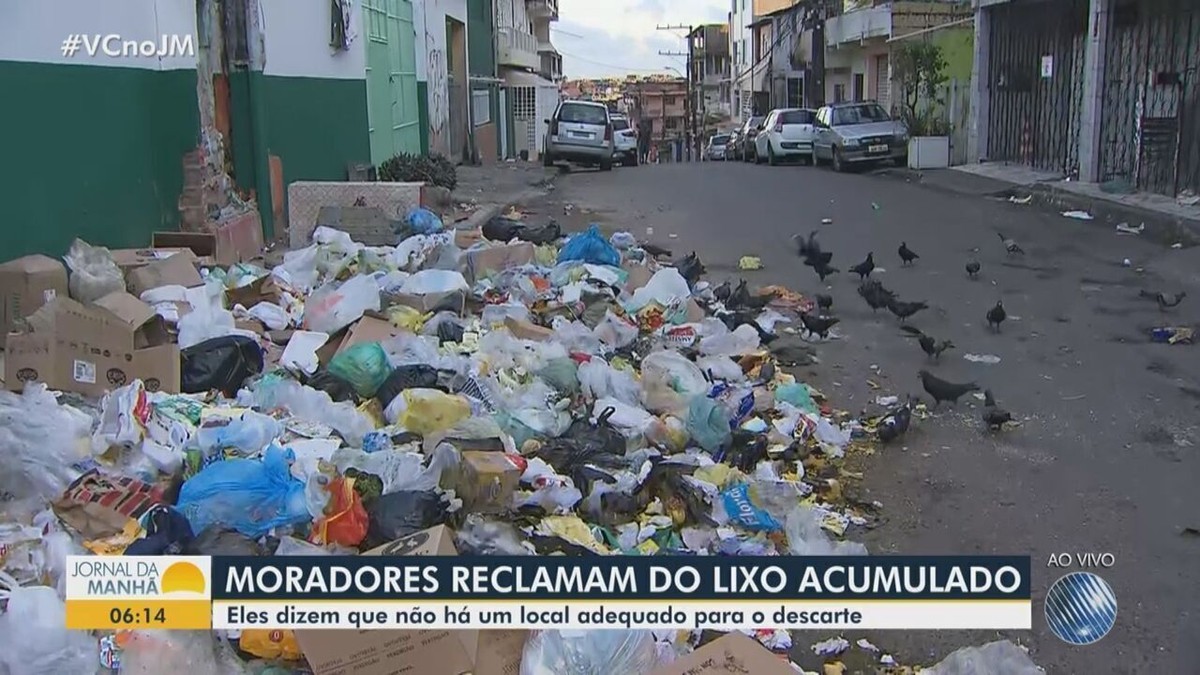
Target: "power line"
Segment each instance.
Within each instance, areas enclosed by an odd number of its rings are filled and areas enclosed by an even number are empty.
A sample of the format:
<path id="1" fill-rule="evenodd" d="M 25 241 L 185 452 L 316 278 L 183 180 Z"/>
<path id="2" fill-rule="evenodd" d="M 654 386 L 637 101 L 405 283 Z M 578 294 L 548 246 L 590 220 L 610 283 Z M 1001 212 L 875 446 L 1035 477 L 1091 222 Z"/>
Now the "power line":
<path id="1" fill-rule="evenodd" d="M 656 69 L 638 68 L 606 63 L 593 60 L 573 54 L 560 51 L 561 55 L 582 61 L 590 64 L 627 72 L 658 72 Z"/>

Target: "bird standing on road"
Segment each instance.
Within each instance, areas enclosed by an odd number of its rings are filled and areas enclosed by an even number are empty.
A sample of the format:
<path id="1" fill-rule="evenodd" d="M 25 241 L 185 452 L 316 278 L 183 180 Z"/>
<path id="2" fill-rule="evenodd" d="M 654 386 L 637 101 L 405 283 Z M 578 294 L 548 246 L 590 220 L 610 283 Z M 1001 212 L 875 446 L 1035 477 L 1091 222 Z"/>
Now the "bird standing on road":
<path id="1" fill-rule="evenodd" d="M 1016 241 L 1005 236 L 1004 234 L 997 232 L 998 236 L 1001 240 L 1006 250 L 1010 254 L 1025 254 L 1024 250 L 1018 245 Z"/>
<path id="2" fill-rule="evenodd" d="M 800 317 L 805 329 L 810 335 L 814 333 L 818 335 L 823 339 L 827 339 L 829 331 L 832 327 L 840 322 L 840 319 L 833 317 L 817 316 L 807 313 L 802 313 Z"/>
<path id="3" fill-rule="evenodd" d="M 981 269 L 981 266 L 979 262 L 975 260 L 971 260 L 966 263 L 965 268 L 968 274 L 971 279 L 976 279 Z"/>
<path id="4" fill-rule="evenodd" d="M 955 348 L 955 345 L 949 340 L 944 340 L 938 341 L 934 337 L 924 333 L 920 329 L 906 325 L 901 327 L 905 331 L 918 338 L 918 343 L 922 350 L 931 358 L 935 360 L 940 360 L 941 353 L 949 349 Z"/>
<path id="5" fill-rule="evenodd" d="M 826 262 L 818 262 L 820 263 L 812 265 L 822 283 L 829 276 L 840 271 L 838 268 L 831 266 Z"/>
<path id="6" fill-rule="evenodd" d="M 998 407 L 990 389 L 985 391 L 985 400 L 982 418 L 989 430 L 996 431 L 1002 429 L 1004 424 L 1013 421 L 1011 413 L 1003 409 Z"/>
<path id="7" fill-rule="evenodd" d="M 814 297 L 816 304 L 821 313 L 824 313 L 828 311 L 832 308 L 833 300 L 832 296 L 825 294 L 815 294 Z"/>
<path id="8" fill-rule="evenodd" d="M 860 281 L 865 280 L 875 268 L 875 264 L 873 260 L 873 252 L 869 252 L 865 260 L 862 262 L 850 268 L 850 271 L 860 275 Z"/>
<path id="9" fill-rule="evenodd" d="M 1186 292 L 1182 291 L 1169 296 L 1162 292 L 1159 292 L 1156 296 L 1156 301 L 1158 304 L 1161 311 L 1178 306 L 1186 296 Z"/>
<path id="10" fill-rule="evenodd" d="M 942 401 L 949 401 L 956 404 L 958 399 L 968 392 L 979 391 L 979 386 L 972 382 L 959 384 L 946 381 L 938 378 L 926 370 L 920 370 L 918 374 L 925 390 L 934 400 L 936 408 Z"/>
<path id="11" fill-rule="evenodd" d="M 911 423 L 912 403 L 911 398 L 902 405 L 892 409 L 877 425 L 877 434 L 881 442 L 886 444 L 904 435 L 907 431 Z"/>
<path id="12" fill-rule="evenodd" d="M 986 317 L 989 327 L 992 327 L 995 331 L 999 332 L 1001 323 L 1008 317 L 1001 300 L 996 303 L 987 313 Z"/>
<path id="13" fill-rule="evenodd" d="M 879 282 L 874 280 L 861 283 L 858 289 L 858 293 L 864 299 L 874 312 L 881 308 L 886 308 L 891 301 L 896 299 L 895 293 L 887 289 Z"/>
<path id="14" fill-rule="evenodd" d="M 920 257 L 920 256 L 910 249 L 907 246 L 906 242 L 902 242 L 898 250 L 898 254 L 902 261 L 902 266 L 910 265 Z"/>
<path id="15" fill-rule="evenodd" d="M 893 297 L 887 305 L 888 309 L 903 322 L 908 318 L 922 310 L 928 308 L 928 304 L 922 301 L 906 302 Z"/>

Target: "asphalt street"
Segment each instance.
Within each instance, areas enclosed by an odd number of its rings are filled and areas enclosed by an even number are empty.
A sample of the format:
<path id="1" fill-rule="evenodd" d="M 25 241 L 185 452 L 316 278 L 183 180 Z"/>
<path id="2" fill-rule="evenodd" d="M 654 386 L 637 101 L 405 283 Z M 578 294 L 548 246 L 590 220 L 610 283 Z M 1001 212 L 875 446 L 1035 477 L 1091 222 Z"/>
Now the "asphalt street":
<path id="1" fill-rule="evenodd" d="M 949 194 L 868 173 L 836 174 L 826 168 L 707 162 L 572 172 L 533 210 L 575 228 L 594 221 L 684 253 L 698 251 L 713 282 L 741 276 L 756 284 L 782 284 L 803 292 L 832 293 L 834 314 L 842 319 L 834 338 L 818 346 L 820 364 L 795 373 L 828 395 L 835 406 L 858 412 L 884 394 L 925 396 L 916 373 L 923 367 L 951 381 L 985 385 L 1021 424 L 998 435 L 984 432 L 978 400 L 968 397 L 917 422 L 906 438 L 868 459 L 861 494 L 883 503 L 884 523 L 876 529 L 849 533 L 877 554 L 1030 554 L 1033 560 L 1034 612 L 1032 632 L 878 633 L 869 637 L 905 663 L 931 663 L 958 647 L 1006 637 L 1029 647 L 1035 660 L 1050 673 L 1200 673 L 1200 537 L 1185 528 L 1200 528 L 1200 432 L 1200 346 L 1151 344 L 1148 330 L 1160 325 L 1195 325 L 1200 314 L 1200 288 L 1188 286 L 1200 264 L 1197 249 L 1176 250 L 1102 226 L 997 199 Z M 1115 630 L 1095 645 L 1070 648 L 1047 630 L 1041 599 L 1062 570 L 1046 568 L 1052 553 L 1113 553 L 1116 566 L 1100 572 L 1113 587 L 1119 606 Z M 931 304 L 909 322 L 958 346 L 932 363 L 886 310 L 875 315 L 856 294 L 857 277 L 843 272 L 874 251 L 878 278 L 903 298 Z M 822 284 L 797 256 L 791 236 L 815 230 L 841 272 Z M 1139 290 L 1189 291 L 1190 297 L 1170 313 L 1139 296 Z M 999 334 L 989 330 L 983 316 L 1000 299 L 1010 315 Z M 736 264 L 743 255 L 761 256 L 765 269 L 742 273 Z M 896 251 L 902 240 L 922 257 L 903 269 Z M 1017 240 L 1028 254 L 1009 257 L 996 232 Z M 969 280 L 963 266 L 972 257 L 983 265 L 979 280 Z M 998 356 L 999 364 L 968 361 L 965 354 Z M 799 648 L 827 636 L 800 636 Z"/>

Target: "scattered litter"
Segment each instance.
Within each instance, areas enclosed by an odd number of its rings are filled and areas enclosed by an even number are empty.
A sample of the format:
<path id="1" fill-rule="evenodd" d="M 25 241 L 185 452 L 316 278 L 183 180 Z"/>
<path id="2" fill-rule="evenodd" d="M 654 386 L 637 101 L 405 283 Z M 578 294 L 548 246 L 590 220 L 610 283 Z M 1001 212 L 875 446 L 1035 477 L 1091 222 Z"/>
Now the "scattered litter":
<path id="1" fill-rule="evenodd" d="M 993 365 L 1001 362 L 1001 358 L 998 356 L 990 354 L 982 354 L 966 353 L 964 355 L 964 359 L 971 362 Z"/>
<path id="2" fill-rule="evenodd" d="M 822 218 L 821 223 L 824 224 L 830 224 L 834 223 L 832 218 L 825 217 L 827 218 Z"/>
<path id="3" fill-rule="evenodd" d="M 1191 343 L 1194 335 L 1194 329 L 1186 327 L 1162 327 L 1151 330 L 1151 338 L 1153 342 L 1170 344 Z"/>
<path id="4" fill-rule="evenodd" d="M 883 654 L 880 658 L 880 664 L 884 666 L 891 667 L 898 665 L 894 657 L 889 654 Z"/>
<path id="5" fill-rule="evenodd" d="M 1135 227 L 1128 225 L 1128 223 L 1123 222 L 1116 225 L 1116 229 L 1117 233 L 1138 235 L 1144 232 L 1145 227 L 1144 222 Z"/>
<path id="6" fill-rule="evenodd" d="M 890 396 L 881 396 L 876 398 L 875 403 L 878 405 L 886 407 L 896 405 L 899 401 L 899 397 L 894 395 Z"/>
<path id="7" fill-rule="evenodd" d="M 1078 395 L 1063 396 L 1061 400 L 1066 401 L 1072 401 L 1083 400 L 1088 396 L 1085 394 L 1080 394 Z"/>
<path id="8" fill-rule="evenodd" d="M 1081 220 L 1093 220 L 1093 216 L 1089 212 L 1080 210 L 1074 210 L 1070 211 L 1061 212 L 1063 216 L 1069 218 Z"/>
<path id="9" fill-rule="evenodd" d="M 1172 244 L 1170 248 L 1177 250 L 1181 249 L 1182 247 L 1182 243 L 1180 242 L 1176 242 Z"/>
<path id="10" fill-rule="evenodd" d="M 1027 205 L 1031 203 L 1033 198 L 1032 194 L 1021 197 L 1017 197 L 1015 194 L 1009 197 L 1008 201 L 1015 204 L 1023 205 Z"/>
<path id="11" fill-rule="evenodd" d="M 759 270 L 763 268 L 763 264 L 760 257 L 755 256 L 744 256 L 740 258 L 738 266 L 740 270 Z"/>
<path id="12" fill-rule="evenodd" d="M 825 657 L 830 656 L 835 656 L 844 652 L 850 648 L 850 642 L 842 637 L 834 637 L 814 644 L 810 647 L 816 655 Z"/>
<path id="13" fill-rule="evenodd" d="M 1131 267 L 1132 263 L 1130 259 L 1125 257 L 1122 261 L 1122 266 L 1125 267 Z"/>
<path id="14" fill-rule="evenodd" d="M 874 653 L 879 653 L 880 649 L 875 645 L 865 638 L 861 638 L 856 641 L 856 645 L 861 649 Z"/>
<path id="15" fill-rule="evenodd" d="M 1200 204 L 1200 195 L 1190 189 L 1185 189 L 1178 194 L 1176 200 L 1179 205 L 1188 207 Z"/>

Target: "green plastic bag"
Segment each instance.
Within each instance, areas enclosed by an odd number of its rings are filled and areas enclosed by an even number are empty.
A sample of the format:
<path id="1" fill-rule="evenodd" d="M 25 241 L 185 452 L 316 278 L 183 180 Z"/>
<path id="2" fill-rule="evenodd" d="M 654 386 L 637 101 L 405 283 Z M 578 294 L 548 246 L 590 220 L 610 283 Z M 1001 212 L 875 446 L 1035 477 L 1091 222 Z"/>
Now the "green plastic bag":
<path id="1" fill-rule="evenodd" d="M 578 377 L 578 366 L 571 358 L 562 358 L 549 360 L 545 367 L 536 374 L 564 395 L 573 396 L 579 392 L 580 384 Z"/>
<path id="2" fill-rule="evenodd" d="M 363 398 L 372 398 L 389 375 L 391 370 L 386 353 L 378 342 L 355 344 L 331 358 L 327 371 L 339 377 L 352 385 L 358 395 Z"/>
<path id="3" fill-rule="evenodd" d="M 731 415 L 715 400 L 703 395 L 697 395 L 690 402 L 686 427 L 688 432 L 694 441 L 707 452 L 714 453 L 720 449 L 723 444 L 729 440 L 732 434 L 730 425 Z"/>

